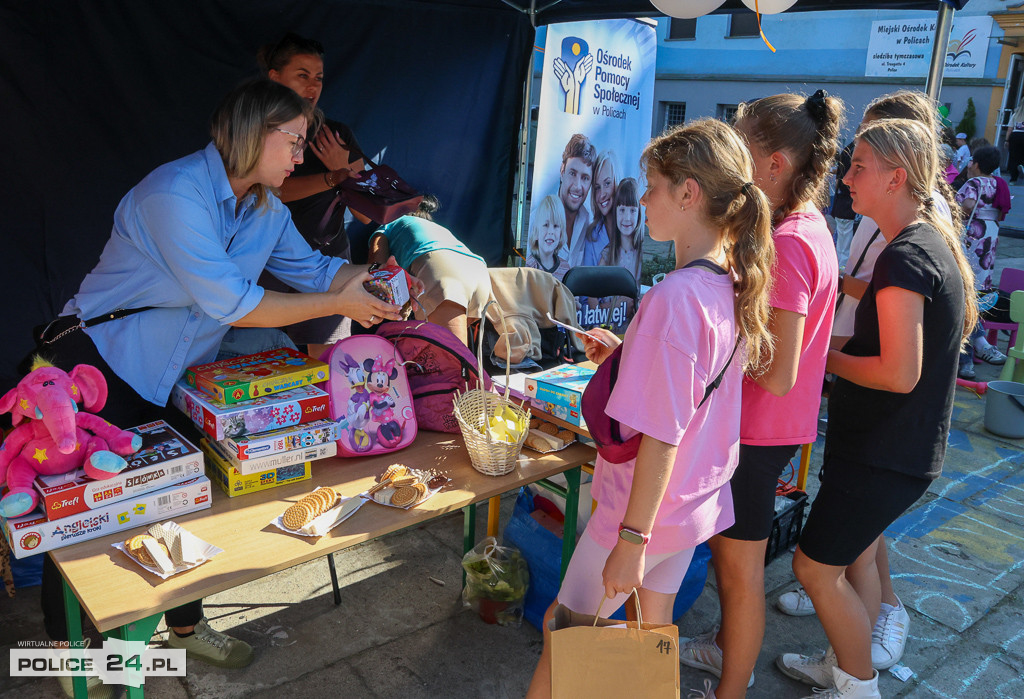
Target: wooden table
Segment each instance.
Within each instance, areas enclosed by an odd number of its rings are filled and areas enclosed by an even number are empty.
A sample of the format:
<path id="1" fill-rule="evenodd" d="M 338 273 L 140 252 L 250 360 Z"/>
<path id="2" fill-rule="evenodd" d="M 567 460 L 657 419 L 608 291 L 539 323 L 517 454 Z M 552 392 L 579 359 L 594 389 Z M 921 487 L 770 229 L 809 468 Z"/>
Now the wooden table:
<path id="1" fill-rule="evenodd" d="M 486 476 L 472 468 L 461 435 L 424 432 L 405 451 L 374 457 L 317 461 L 312 479 L 230 499 L 213 483 L 213 507 L 174 519 L 197 536 L 225 551 L 202 565 L 164 581 L 139 567 L 111 545 L 130 536 L 124 532 L 49 552 L 63 577 L 70 639 L 81 640 L 80 605 L 100 631 L 128 641 L 149 641 L 164 611 L 413 525 L 415 526 L 462 508 L 466 550 L 475 544 L 475 503 L 564 472 L 568 484 L 564 491 L 567 503 L 562 562 L 563 575 L 574 548 L 581 465 L 595 458 L 593 448 L 577 444 L 559 452 L 543 455 L 525 449 L 514 472 L 501 477 Z M 410 511 L 367 502 L 353 516 L 319 539 L 292 535 L 270 524 L 287 506 L 318 486 L 331 486 L 344 496 L 353 496 L 368 489 L 389 464 L 397 462 L 450 476 L 453 483 Z M 75 697 L 85 697 L 85 677 L 75 677 Z M 143 697 L 143 687 L 129 689 L 129 697 Z"/>

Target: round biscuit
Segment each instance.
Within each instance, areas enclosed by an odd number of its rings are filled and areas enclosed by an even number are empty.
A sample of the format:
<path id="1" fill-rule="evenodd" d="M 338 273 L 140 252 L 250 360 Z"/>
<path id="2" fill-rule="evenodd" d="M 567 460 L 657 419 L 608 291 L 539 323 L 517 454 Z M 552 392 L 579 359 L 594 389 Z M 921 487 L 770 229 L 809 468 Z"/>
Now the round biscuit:
<path id="1" fill-rule="evenodd" d="M 144 550 L 144 546 L 143 542 L 147 540 L 154 539 L 154 537 L 148 534 L 142 534 L 130 538 L 130 539 L 125 542 L 125 547 L 133 554 L 139 550 Z"/>
<path id="2" fill-rule="evenodd" d="M 332 488 L 328 487 L 321 488 L 327 503 L 325 511 L 332 509 L 336 504 L 340 498 L 340 494 Z"/>
<path id="3" fill-rule="evenodd" d="M 416 502 L 420 495 L 420 491 L 413 485 L 398 487 L 391 499 L 391 504 L 398 507 L 406 507 L 411 505 Z"/>
<path id="4" fill-rule="evenodd" d="M 310 506 L 301 502 L 293 505 L 286 509 L 282 516 L 282 522 L 287 529 L 298 530 L 305 526 L 312 518 L 312 510 Z"/>
<path id="5" fill-rule="evenodd" d="M 575 437 L 574 433 L 569 430 L 560 430 L 556 436 L 564 442 L 569 442 L 574 441 Z"/>

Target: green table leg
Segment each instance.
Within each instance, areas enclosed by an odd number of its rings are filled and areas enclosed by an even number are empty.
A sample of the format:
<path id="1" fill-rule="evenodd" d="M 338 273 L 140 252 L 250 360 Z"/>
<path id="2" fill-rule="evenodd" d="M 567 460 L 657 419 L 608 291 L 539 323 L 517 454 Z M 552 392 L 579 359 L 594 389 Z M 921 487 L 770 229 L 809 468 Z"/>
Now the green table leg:
<path id="1" fill-rule="evenodd" d="M 77 643 L 79 648 L 83 639 L 80 604 L 76 596 L 66 581 L 62 578 L 63 591 L 64 597 L 68 640 L 73 644 Z M 77 674 L 72 677 L 73 692 L 76 699 L 86 699 L 88 694 L 87 687 L 87 677 L 83 674 Z"/>
<path id="2" fill-rule="evenodd" d="M 464 516 L 464 555 L 470 551 L 475 545 L 476 504 L 471 504 L 463 508 Z M 463 570 L 462 583 L 465 588 L 466 578 L 465 570 Z"/>
<path id="3" fill-rule="evenodd" d="M 118 628 L 112 634 L 121 640 L 127 642 L 131 641 L 149 643 L 163 615 L 162 612 Z M 127 686 L 127 699 L 144 699 L 144 683 L 138 687 Z"/>
<path id="4" fill-rule="evenodd" d="M 563 474 L 567 481 L 566 504 L 565 518 L 563 528 L 563 540 L 562 559 L 560 575 L 560 581 L 563 579 L 576 544 L 576 537 L 581 475 L 581 468 L 577 467 L 567 471 Z"/>

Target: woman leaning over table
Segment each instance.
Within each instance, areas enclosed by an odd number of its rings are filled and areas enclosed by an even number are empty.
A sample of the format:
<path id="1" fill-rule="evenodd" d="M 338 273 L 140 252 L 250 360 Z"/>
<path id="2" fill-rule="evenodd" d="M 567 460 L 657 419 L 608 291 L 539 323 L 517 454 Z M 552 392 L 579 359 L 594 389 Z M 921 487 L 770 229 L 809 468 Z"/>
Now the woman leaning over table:
<path id="1" fill-rule="evenodd" d="M 978 319 L 973 275 L 955 226 L 938 211 L 932 189 L 937 178 L 937 148 L 934 133 L 917 121 L 884 118 L 865 125 L 858 134 L 851 167 L 846 176 L 855 211 L 876 222 L 886 243 L 874 266 L 872 280 L 858 306 L 853 335 L 841 350 L 830 349 L 826 369 L 838 377 L 829 399 L 829 418 L 819 492 L 813 503 L 793 560 L 794 571 L 810 597 L 831 644 L 830 652 L 813 662 L 818 668 L 831 664 L 831 685 L 823 697 L 878 697 L 878 673 L 872 667 L 871 629 L 880 611 L 881 591 L 875 555 L 884 530 L 921 497 L 941 470 L 950 425 L 959 349 Z M 790 668 L 807 662 L 807 657 L 787 653 L 777 662 Z"/>
<path id="2" fill-rule="evenodd" d="M 212 142 L 204 149 L 155 169 L 124 197 L 115 212 L 113 230 L 100 259 L 58 318 L 49 324 L 39 340 L 39 352 L 65 370 L 82 362 L 97 366 L 107 378 L 110 396 L 100 416 L 123 428 L 161 418 L 180 425 L 182 416 L 167 404 L 171 389 L 189 366 L 212 361 L 228 327 L 273 327 L 305 319 L 340 313 L 368 326 L 380 319 L 399 319 L 398 309 L 365 292 L 361 282 L 370 278 L 365 269 L 313 251 L 294 227 L 289 213 L 274 193 L 303 159 L 304 134 L 314 114 L 312 105 L 287 88 L 269 80 L 258 79 L 241 84 L 225 97 L 211 119 Z M 200 600 L 165 612 L 170 647 L 186 649 L 188 657 L 224 667 L 242 667 L 253 660 L 251 646 L 208 627 Z M 45 560 L 42 601 L 47 632 L 55 640 L 67 639 L 60 575 L 49 558 Z M 302 293 L 290 294 L 263 290 L 255 281 L 264 268 Z M 105 318 L 84 328 L 79 322 Z"/>

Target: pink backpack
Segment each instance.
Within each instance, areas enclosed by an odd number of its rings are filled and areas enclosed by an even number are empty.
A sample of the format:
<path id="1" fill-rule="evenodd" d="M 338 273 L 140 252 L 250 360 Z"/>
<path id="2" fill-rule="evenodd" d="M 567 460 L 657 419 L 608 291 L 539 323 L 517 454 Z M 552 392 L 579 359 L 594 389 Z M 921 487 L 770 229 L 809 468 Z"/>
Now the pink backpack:
<path id="1" fill-rule="evenodd" d="M 321 359 L 329 364 L 330 372 L 327 391 L 330 397 L 332 419 L 340 423 L 343 435 L 337 442 L 340 456 L 362 456 L 392 452 L 408 446 L 417 436 L 417 423 L 409 381 L 400 351 L 389 340 L 376 335 L 356 335 L 338 341 Z"/>
<path id="2" fill-rule="evenodd" d="M 397 321 L 382 323 L 375 332 L 394 343 L 402 357 L 406 359 L 417 424 L 424 429 L 437 432 L 459 433 L 460 429 L 453 415 L 453 397 L 456 391 L 464 391 L 478 387 L 480 379 L 475 356 L 448 328 L 424 321 Z M 490 390 L 492 381 L 486 373 L 483 378 L 484 388 Z"/>

